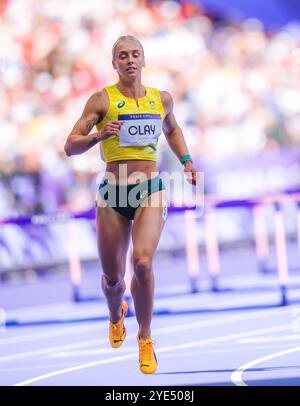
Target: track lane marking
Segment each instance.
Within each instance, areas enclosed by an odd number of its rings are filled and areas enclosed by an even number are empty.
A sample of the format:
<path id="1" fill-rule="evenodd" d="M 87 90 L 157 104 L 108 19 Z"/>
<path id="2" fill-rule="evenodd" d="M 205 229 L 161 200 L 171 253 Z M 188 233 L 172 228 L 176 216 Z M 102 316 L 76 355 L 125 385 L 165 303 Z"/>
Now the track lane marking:
<path id="1" fill-rule="evenodd" d="M 231 375 L 231 381 L 237 386 L 249 386 L 244 381 L 242 376 L 245 371 L 263 362 L 268 361 L 272 359 L 300 351 L 300 346 L 296 347 L 278 352 L 273 353 L 269 355 L 262 357 L 256 359 L 251 361 L 244 364 L 234 371 Z"/>
<path id="2" fill-rule="evenodd" d="M 163 347 L 156 350 L 157 353 L 162 353 L 201 346 L 214 343 L 218 343 L 226 341 L 229 341 L 248 336 L 273 332 L 277 332 L 286 330 L 290 328 L 290 324 L 284 324 L 284 325 L 268 328 L 261 329 L 240 333 L 232 334 L 224 336 L 214 338 L 210 338 L 182 344 L 170 346 Z M 121 356 L 109 358 L 104 360 L 90 362 L 88 363 L 80 364 L 76 366 L 56 371 L 19 382 L 12 386 L 26 386 L 36 382 L 51 378 L 57 376 L 105 364 L 109 364 L 126 360 L 137 357 L 137 350 L 133 353 Z"/>

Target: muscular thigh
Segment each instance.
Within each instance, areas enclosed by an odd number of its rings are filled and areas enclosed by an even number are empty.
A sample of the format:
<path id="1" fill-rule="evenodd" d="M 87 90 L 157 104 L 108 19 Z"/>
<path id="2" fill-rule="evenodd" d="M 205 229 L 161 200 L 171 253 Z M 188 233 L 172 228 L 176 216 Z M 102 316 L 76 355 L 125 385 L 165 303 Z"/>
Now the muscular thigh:
<path id="1" fill-rule="evenodd" d="M 126 257 L 127 251 L 130 240 L 131 226 L 132 228 L 131 222 L 114 210 L 113 208 L 107 206 L 105 207 L 97 207 L 96 211 L 97 231 L 97 236 L 98 250 L 102 266 L 104 273 L 109 275 L 112 277 L 125 273 Z"/>
<path id="2" fill-rule="evenodd" d="M 146 255 L 152 257 L 158 244 L 166 219 L 166 191 L 162 190 L 151 195 L 149 197 L 136 211 L 133 224 L 132 235 L 133 247 L 134 255 Z"/>

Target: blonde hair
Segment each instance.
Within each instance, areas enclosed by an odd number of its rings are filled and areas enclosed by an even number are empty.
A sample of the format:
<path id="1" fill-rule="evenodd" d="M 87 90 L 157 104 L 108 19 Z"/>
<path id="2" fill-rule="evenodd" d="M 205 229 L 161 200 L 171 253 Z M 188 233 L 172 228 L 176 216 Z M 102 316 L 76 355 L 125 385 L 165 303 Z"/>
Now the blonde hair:
<path id="1" fill-rule="evenodd" d="M 144 49 L 141 43 L 135 36 L 131 35 L 123 35 L 125 36 L 121 36 L 117 39 L 112 48 L 112 54 L 113 60 L 115 57 L 115 53 L 116 49 L 120 42 L 121 42 L 125 40 L 131 40 L 135 41 L 139 44 L 142 49 L 144 55 Z"/>

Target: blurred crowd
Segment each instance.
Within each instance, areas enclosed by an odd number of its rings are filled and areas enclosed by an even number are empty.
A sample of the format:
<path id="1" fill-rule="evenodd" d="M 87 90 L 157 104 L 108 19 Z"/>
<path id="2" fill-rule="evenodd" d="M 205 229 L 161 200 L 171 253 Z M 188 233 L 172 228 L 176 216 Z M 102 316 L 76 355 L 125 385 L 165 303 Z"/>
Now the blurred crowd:
<path id="1" fill-rule="evenodd" d="M 100 159 L 98 146 L 81 156 L 66 158 L 63 149 L 65 139 L 81 113 L 85 102 L 92 93 L 118 80 L 111 64 L 111 47 L 119 35 L 130 34 L 136 35 L 144 45 L 146 60 L 143 83 L 171 93 L 175 102 L 175 115 L 184 132 L 188 146 L 201 170 L 209 162 L 223 162 L 239 157 L 258 155 L 265 150 L 275 150 L 300 145 L 300 74 L 299 31 L 287 28 L 277 33 L 267 33 L 259 21 L 248 20 L 236 25 L 208 16 L 202 8 L 192 3 L 180 4 L 174 1 L 102 0 L 0 0 L 0 217 L 55 211 L 63 208 L 78 210 L 89 208 L 93 204 L 97 175 L 105 165 Z M 162 135 L 160 140 L 159 163 L 161 169 L 170 170 L 176 167 L 177 162 Z"/>

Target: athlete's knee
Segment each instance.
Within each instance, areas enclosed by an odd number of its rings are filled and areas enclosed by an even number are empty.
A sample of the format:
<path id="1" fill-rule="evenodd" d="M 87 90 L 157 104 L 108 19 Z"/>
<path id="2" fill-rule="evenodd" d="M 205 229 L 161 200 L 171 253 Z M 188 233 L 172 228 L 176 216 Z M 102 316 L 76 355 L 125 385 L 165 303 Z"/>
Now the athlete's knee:
<path id="1" fill-rule="evenodd" d="M 134 272 L 137 277 L 141 278 L 145 278 L 149 277 L 152 271 L 152 258 L 150 255 L 144 254 L 135 254 L 135 252 L 133 256 L 134 268 Z"/>
<path id="2" fill-rule="evenodd" d="M 107 280 L 110 285 L 113 285 L 117 283 L 122 279 L 124 278 L 126 263 L 126 257 L 123 253 L 119 254 L 121 253 L 115 252 L 117 253 L 112 254 L 109 256 L 103 256 L 105 255 L 100 256 L 102 264 L 102 270 L 103 274 Z"/>
<path id="3" fill-rule="evenodd" d="M 102 275 L 101 283 L 102 285 L 103 292 L 106 294 L 113 293 L 117 294 L 121 294 L 125 291 L 126 287 L 124 279 L 120 276 L 116 277 L 110 277 L 106 275 Z"/>

